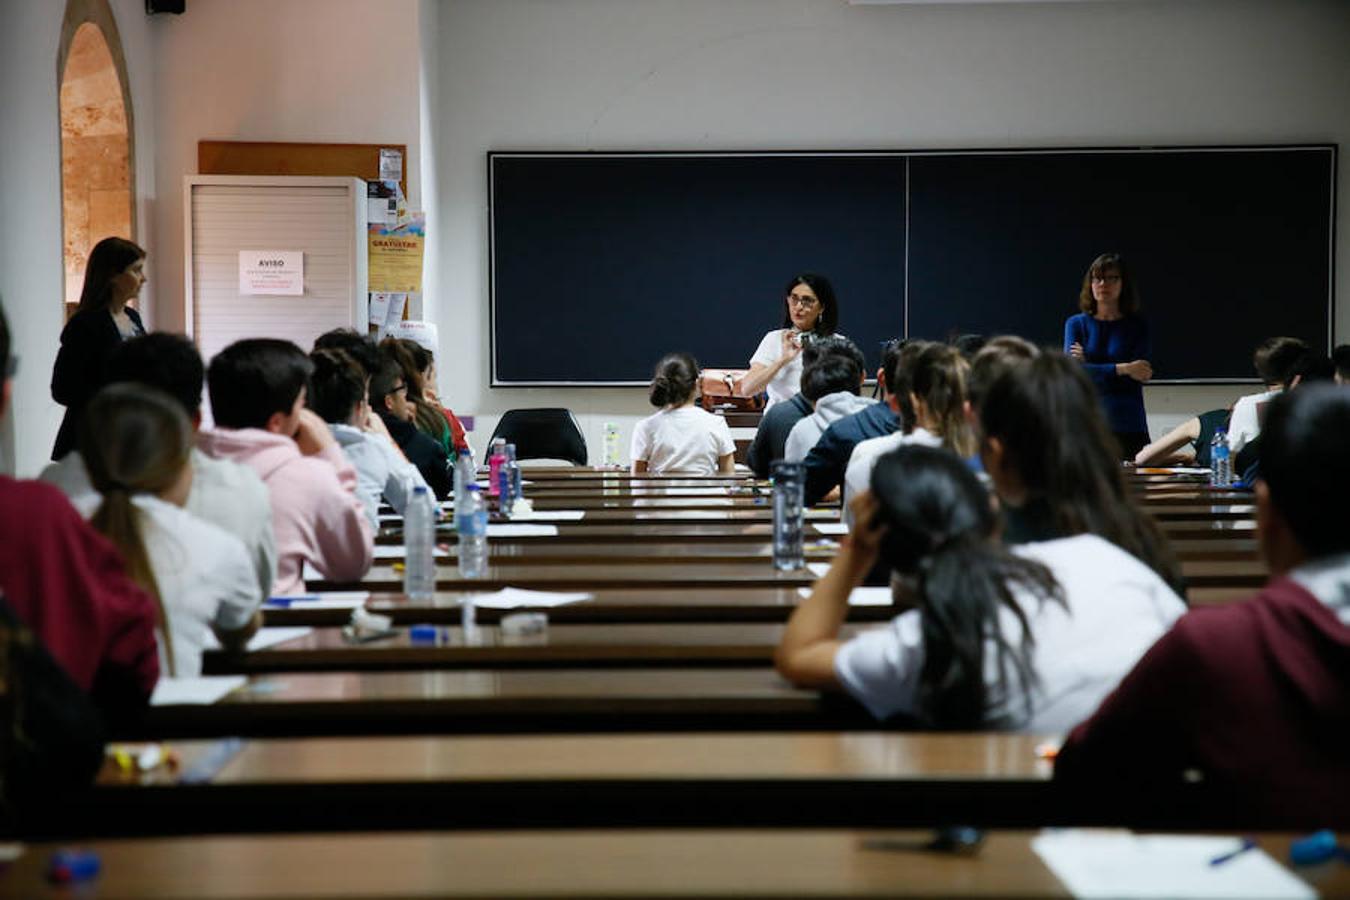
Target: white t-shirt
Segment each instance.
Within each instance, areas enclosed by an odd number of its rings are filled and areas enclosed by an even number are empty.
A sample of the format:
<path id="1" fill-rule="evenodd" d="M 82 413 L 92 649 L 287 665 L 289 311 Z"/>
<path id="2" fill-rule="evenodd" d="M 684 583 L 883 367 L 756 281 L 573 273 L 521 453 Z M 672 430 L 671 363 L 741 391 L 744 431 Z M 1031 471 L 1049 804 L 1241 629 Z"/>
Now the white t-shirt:
<path id="1" fill-rule="evenodd" d="M 917 427 L 908 434 L 898 432 L 862 441 L 855 446 L 850 456 L 845 475 L 843 505 L 846 521 L 848 517 L 848 503 L 850 498 L 869 488 L 871 475 L 877 461 L 881 456 L 902 446 L 909 445 L 932 447 L 943 447 L 941 438 L 922 428 Z"/>
<path id="2" fill-rule="evenodd" d="M 1261 407 L 1283 391 L 1280 387 L 1260 393 L 1241 397 L 1234 406 L 1230 419 L 1228 431 L 1228 440 L 1230 451 L 1234 456 L 1261 433 Z"/>
<path id="3" fill-rule="evenodd" d="M 1062 588 L 1065 606 L 1053 601 L 1042 602 L 1020 590 L 1014 596 L 1028 621 L 1034 642 L 1030 660 L 1038 679 L 1029 716 L 1018 677 L 1010 671 L 1009 696 L 998 698 L 996 660 L 992 643 L 986 647 L 985 662 L 991 707 L 985 720 L 992 727 L 1036 734 L 1062 734 L 1089 716 L 1156 640 L 1186 611 L 1182 599 L 1151 569 L 1131 555 L 1093 534 L 1010 547 L 1015 554 L 1047 565 Z M 925 660 L 919 610 L 908 610 L 881 628 L 861 633 L 843 645 L 834 660 L 834 672 L 844 688 L 878 718 L 916 712 L 919 676 Z M 1009 610 L 999 612 L 1004 639 L 1014 648 L 1021 646 L 1022 628 Z"/>
<path id="4" fill-rule="evenodd" d="M 800 353 L 782 367 L 767 384 L 765 388 L 768 396 L 766 410 L 775 404 L 789 400 L 799 391 L 802 372 L 802 362 Z M 775 329 L 764 336 L 750 360 L 751 365 L 760 364 L 770 368 L 783 355 L 782 336 L 787 329 Z"/>
<path id="5" fill-rule="evenodd" d="M 634 430 L 631 443 L 631 460 L 646 460 L 649 472 L 708 475 L 717 473 L 719 457 L 735 452 L 735 446 L 725 419 L 692 406 L 664 409 L 638 422 Z"/>
<path id="6" fill-rule="evenodd" d="M 211 643 L 211 625 L 232 631 L 246 627 L 266 595 L 258 585 L 244 545 L 239 539 L 208 521 L 201 520 L 184 509 L 147 494 L 135 495 L 133 502 L 142 514 L 143 538 L 167 617 L 174 650 L 174 677 L 190 677 L 200 675 L 202 649 Z M 161 643 L 161 670 L 169 673 Z"/>

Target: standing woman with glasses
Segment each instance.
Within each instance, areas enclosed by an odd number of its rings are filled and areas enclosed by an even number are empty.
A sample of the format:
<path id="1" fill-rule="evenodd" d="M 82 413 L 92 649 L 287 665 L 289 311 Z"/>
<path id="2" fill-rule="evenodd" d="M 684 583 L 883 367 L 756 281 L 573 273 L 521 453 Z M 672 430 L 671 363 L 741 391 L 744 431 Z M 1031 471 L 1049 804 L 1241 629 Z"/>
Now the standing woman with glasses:
<path id="1" fill-rule="evenodd" d="M 108 358 L 123 341 L 146 334 L 140 316 L 128 303 L 136 298 L 147 280 L 144 273 L 146 252 L 132 241 L 110 236 L 96 244 L 89 256 L 77 311 L 66 324 L 60 336 L 61 345 L 54 366 L 51 384 L 52 398 L 67 408 L 52 451 L 52 460 L 60 460 L 74 447 L 77 423 L 87 402 L 105 383 L 104 371 Z"/>
<path id="2" fill-rule="evenodd" d="M 1081 312 L 1068 318 L 1064 331 L 1064 351 L 1081 363 L 1097 389 L 1109 425 L 1120 445 L 1121 459 L 1131 459 L 1150 442 L 1141 386 L 1152 378 L 1150 334 L 1147 323 L 1139 314 L 1139 300 L 1134 282 L 1122 257 L 1115 253 L 1105 253 L 1094 260 L 1084 276 L 1079 299 Z"/>
<path id="3" fill-rule="evenodd" d="M 749 398 L 767 390 L 768 396 L 767 409 L 777 403 L 790 400 L 799 390 L 802 371 L 801 352 L 803 344 L 816 338 L 834 334 L 838 319 L 838 305 L 832 285 L 823 275 L 803 273 L 790 280 L 785 289 L 785 312 L 781 327 L 766 333 L 751 359 L 749 372 L 735 385 L 737 395 Z"/>

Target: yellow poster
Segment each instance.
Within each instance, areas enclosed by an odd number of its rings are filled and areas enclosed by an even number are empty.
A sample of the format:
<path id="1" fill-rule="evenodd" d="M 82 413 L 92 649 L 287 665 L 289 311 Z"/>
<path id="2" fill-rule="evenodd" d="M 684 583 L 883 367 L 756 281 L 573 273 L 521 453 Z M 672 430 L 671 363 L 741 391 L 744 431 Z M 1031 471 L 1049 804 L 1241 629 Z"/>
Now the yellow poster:
<path id="1" fill-rule="evenodd" d="M 368 292 L 420 292 L 425 241 L 425 217 L 423 213 L 413 213 L 407 223 L 397 227 L 373 223 L 368 226 Z"/>

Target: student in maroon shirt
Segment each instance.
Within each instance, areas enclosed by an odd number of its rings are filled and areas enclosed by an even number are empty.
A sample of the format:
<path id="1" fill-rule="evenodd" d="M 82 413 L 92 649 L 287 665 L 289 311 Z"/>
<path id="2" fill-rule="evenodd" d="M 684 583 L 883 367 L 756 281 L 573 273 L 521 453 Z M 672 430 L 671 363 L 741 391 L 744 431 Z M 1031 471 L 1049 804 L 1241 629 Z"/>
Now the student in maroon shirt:
<path id="1" fill-rule="evenodd" d="M 85 522 L 59 489 L 34 481 L 22 481 L 0 476 L 0 591 L 21 621 L 30 628 L 77 685 L 91 693 L 96 704 L 116 717 L 120 712 L 146 704 L 159 675 L 156 634 L 156 611 L 153 599 L 126 577 L 122 559 L 112 544 Z M 0 420 L 7 413 L 16 361 L 10 356 L 10 335 L 0 306 L 0 366 L 4 366 L 0 398 Z"/>
<path id="2" fill-rule="evenodd" d="M 1260 546 L 1273 578 L 1261 592 L 1246 602 L 1192 610 L 1155 644 L 1093 716 L 1071 733 L 1056 761 L 1056 779 L 1072 785 L 1077 795 L 1113 793 L 1117 798 L 1201 797 L 1201 810 L 1220 811 L 1237 826 L 1313 828 L 1346 823 L 1350 810 L 1350 526 L 1350 389 L 1320 384 L 1283 394 L 1271 402 L 1265 423 L 1262 479 L 1255 488 Z"/>

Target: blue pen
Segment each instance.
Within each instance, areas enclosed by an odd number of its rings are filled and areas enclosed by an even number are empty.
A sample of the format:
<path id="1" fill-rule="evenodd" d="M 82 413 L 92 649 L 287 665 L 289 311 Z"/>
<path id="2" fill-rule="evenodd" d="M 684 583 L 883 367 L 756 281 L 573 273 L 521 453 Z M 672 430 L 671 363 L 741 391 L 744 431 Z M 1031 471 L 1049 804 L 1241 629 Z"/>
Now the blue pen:
<path id="1" fill-rule="evenodd" d="M 1244 853 L 1257 847 L 1257 842 L 1253 839 L 1248 837 L 1243 839 L 1239 847 L 1234 850 L 1211 859 L 1209 865 L 1216 866 L 1226 863 Z"/>

